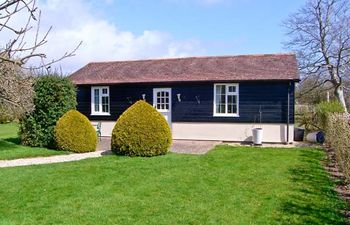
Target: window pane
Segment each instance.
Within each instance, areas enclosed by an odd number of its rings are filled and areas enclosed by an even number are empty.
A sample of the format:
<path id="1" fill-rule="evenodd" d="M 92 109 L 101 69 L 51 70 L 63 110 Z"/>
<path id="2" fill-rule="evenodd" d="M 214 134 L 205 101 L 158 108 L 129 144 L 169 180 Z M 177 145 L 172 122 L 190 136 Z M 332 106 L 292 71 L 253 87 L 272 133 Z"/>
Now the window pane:
<path id="1" fill-rule="evenodd" d="M 102 99 L 102 112 L 104 112 L 108 113 L 109 111 L 109 97 L 105 96 L 103 96 Z"/>
<path id="2" fill-rule="evenodd" d="M 225 113 L 225 104 L 220 104 L 218 105 L 217 106 L 217 113 Z"/>
<path id="3" fill-rule="evenodd" d="M 236 92 L 236 86 L 229 86 L 228 88 L 229 90 L 227 91 L 232 92 Z"/>
<path id="4" fill-rule="evenodd" d="M 225 113 L 225 106 L 226 102 L 225 91 L 225 85 L 217 85 L 216 88 L 216 113 Z"/>
<path id="5" fill-rule="evenodd" d="M 216 88 L 216 94 L 225 94 L 225 86 L 223 85 L 217 85 Z"/>
<path id="6" fill-rule="evenodd" d="M 107 94 L 108 92 L 107 88 L 103 88 L 102 90 L 102 94 Z"/>
<path id="7" fill-rule="evenodd" d="M 237 106 L 236 108 L 237 100 L 237 96 L 235 95 L 228 95 L 228 112 L 226 113 L 230 113 L 232 114 L 237 113 Z"/>
<path id="8" fill-rule="evenodd" d="M 237 101 L 237 96 L 235 95 L 228 95 L 228 104 L 235 104 L 237 103 L 236 99 Z"/>
<path id="9" fill-rule="evenodd" d="M 100 101 L 99 94 L 99 89 L 94 89 L 94 110 L 95 112 L 99 112 L 99 103 L 100 105 L 99 99 Z"/>
<path id="10" fill-rule="evenodd" d="M 225 113 L 225 109 L 226 99 L 225 95 L 218 95 L 217 98 L 217 113 Z"/>

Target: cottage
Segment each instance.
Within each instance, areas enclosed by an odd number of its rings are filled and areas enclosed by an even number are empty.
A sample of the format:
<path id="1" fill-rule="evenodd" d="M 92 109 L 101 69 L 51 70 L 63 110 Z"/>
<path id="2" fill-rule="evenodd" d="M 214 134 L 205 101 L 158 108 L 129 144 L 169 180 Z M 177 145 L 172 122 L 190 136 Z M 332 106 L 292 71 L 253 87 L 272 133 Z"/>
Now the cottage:
<path id="1" fill-rule="evenodd" d="M 265 55 L 253 55 L 210 57 L 198 57 L 167 59 L 129 61 L 99 62 L 90 63 L 71 75 L 71 79 L 77 86 L 78 90 L 77 94 L 78 110 L 87 116 L 93 123 L 98 121 L 102 122 L 102 136 L 110 136 L 115 122 L 122 113 L 137 100 L 143 99 L 154 106 L 159 112 L 163 114 L 171 127 L 174 139 L 235 141 L 243 142 L 252 140 L 252 129 L 256 127 L 262 127 L 264 131 L 264 142 L 286 143 L 293 140 L 294 108 L 294 93 L 295 83 L 299 81 L 299 76 L 295 54 L 267 54 Z"/>

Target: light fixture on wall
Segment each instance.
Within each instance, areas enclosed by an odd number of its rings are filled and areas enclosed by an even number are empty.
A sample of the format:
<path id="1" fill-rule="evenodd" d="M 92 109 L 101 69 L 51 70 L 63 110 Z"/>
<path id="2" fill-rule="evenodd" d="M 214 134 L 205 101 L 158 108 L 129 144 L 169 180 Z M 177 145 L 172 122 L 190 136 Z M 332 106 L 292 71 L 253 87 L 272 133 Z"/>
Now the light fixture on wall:
<path id="1" fill-rule="evenodd" d="M 146 100 L 146 94 L 142 94 L 142 98 L 145 102 Z"/>
<path id="2" fill-rule="evenodd" d="M 200 97 L 201 96 L 197 95 L 195 97 L 197 101 L 198 104 L 200 104 Z"/>
<path id="3" fill-rule="evenodd" d="M 177 95 L 178 102 L 181 102 L 181 94 L 179 92 Z"/>

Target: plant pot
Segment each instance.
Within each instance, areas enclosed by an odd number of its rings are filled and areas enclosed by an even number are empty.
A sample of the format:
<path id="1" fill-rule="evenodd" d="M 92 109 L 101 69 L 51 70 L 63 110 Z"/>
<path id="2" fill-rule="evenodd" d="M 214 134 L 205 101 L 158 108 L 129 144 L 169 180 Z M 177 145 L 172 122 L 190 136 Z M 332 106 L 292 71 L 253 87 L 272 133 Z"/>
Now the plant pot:
<path id="1" fill-rule="evenodd" d="M 262 128 L 255 128 L 252 130 L 253 136 L 253 144 L 256 145 L 262 145 L 263 133 L 263 132 Z"/>
<path id="2" fill-rule="evenodd" d="M 294 141 L 303 141 L 304 139 L 304 132 L 305 130 L 301 128 L 294 128 Z"/>

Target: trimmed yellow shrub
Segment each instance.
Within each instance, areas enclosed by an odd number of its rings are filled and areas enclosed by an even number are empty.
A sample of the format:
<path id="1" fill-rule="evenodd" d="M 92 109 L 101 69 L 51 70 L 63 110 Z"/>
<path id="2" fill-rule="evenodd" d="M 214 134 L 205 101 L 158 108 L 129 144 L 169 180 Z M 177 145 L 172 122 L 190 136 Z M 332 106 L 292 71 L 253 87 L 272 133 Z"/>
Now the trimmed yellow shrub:
<path id="1" fill-rule="evenodd" d="M 149 104 L 144 101 L 140 100 L 127 109 L 119 118 L 116 123 L 112 133 L 111 147 L 112 151 L 118 154 L 132 156 L 153 156 L 166 154 L 172 142 L 171 130 L 163 115 L 161 114 Z"/>
<path id="2" fill-rule="evenodd" d="M 86 116 L 85 116 L 76 110 L 70 110 L 61 117 L 58 121 L 55 127 L 55 138 L 57 145 L 58 149 L 70 151 L 79 153 L 95 151 L 97 144 L 97 135 L 95 130 Z"/>
<path id="3" fill-rule="evenodd" d="M 327 142 L 334 150 L 337 162 L 345 176 L 348 182 L 350 179 L 350 123 L 349 125 L 350 119 L 348 114 L 340 114 L 334 113 L 336 114 L 331 114 L 327 117 L 327 121 L 326 138 Z"/>

